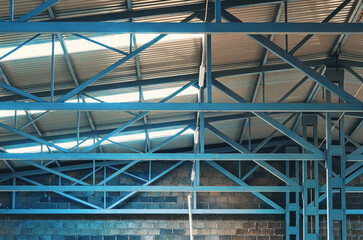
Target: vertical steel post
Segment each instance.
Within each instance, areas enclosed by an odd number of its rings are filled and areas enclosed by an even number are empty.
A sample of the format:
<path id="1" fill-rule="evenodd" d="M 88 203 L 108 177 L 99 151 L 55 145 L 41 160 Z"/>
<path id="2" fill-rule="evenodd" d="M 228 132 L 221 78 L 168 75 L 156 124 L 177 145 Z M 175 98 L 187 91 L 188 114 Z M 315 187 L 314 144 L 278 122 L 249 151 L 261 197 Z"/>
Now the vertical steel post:
<path id="1" fill-rule="evenodd" d="M 215 0 L 215 19 L 216 23 L 221 23 L 221 0 Z"/>
<path id="2" fill-rule="evenodd" d="M 93 172 L 92 177 L 92 181 L 93 185 L 95 185 L 95 181 L 96 175 L 95 177 L 96 173 L 96 164 L 95 159 L 93 159 L 92 164 L 92 174 Z M 93 145 L 95 142 L 95 136 L 93 136 Z M 96 150 L 96 149 L 94 149 L 93 151 L 95 154 Z"/>
<path id="3" fill-rule="evenodd" d="M 106 200 L 107 196 L 107 192 L 105 190 L 103 193 L 104 199 L 103 203 L 104 205 L 104 209 L 108 208 L 107 207 L 107 203 Z M 103 174 L 104 175 L 103 178 L 105 180 L 107 177 L 107 167 L 105 164 Z M 106 186 L 107 182 L 108 181 L 104 181 L 104 183 L 103 185 Z"/>
<path id="4" fill-rule="evenodd" d="M 196 160 L 195 165 L 195 175 L 194 186 L 199 186 L 200 184 L 200 161 L 198 160 Z M 196 209 L 197 209 L 197 192 L 194 192 L 193 197 L 194 198 L 193 201 L 193 208 Z"/>
<path id="5" fill-rule="evenodd" d="M 299 240 L 299 220 L 300 216 L 299 197 L 299 192 L 287 192 L 285 196 L 286 196 L 286 212 L 285 216 L 286 236 L 286 240 Z M 286 175 L 292 179 L 297 183 L 299 183 L 299 161 L 286 161 Z M 286 153 L 299 153 L 299 147 L 293 146 L 287 146 L 286 149 Z"/>
<path id="6" fill-rule="evenodd" d="M 79 152 L 80 138 L 80 111 L 77 111 L 77 152 Z M 79 104 L 80 97 L 81 96 L 77 95 L 77 100 Z"/>
<path id="7" fill-rule="evenodd" d="M 319 200 L 318 202 L 319 194 L 318 169 L 318 161 L 302 161 L 302 175 L 303 183 L 302 181 L 303 191 L 303 233 L 304 239 L 309 240 L 319 240 Z M 312 127 L 313 133 L 313 142 L 316 147 L 318 143 L 317 134 L 317 130 L 318 120 L 316 114 L 303 114 L 302 118 L 302 122 L 303 138 L 307 141 L 307 131 L 308 127 Z M 305 151 L 303 148 L 303 152 Z"/>
<path id="8" fill-rule="evenodd" d="M 17 126 L 17 112 L 15 109 L 14 114 L 14 127 L 16 130 Z"/>
<path id="9" fill-rule="evenodd" d="M 327 185 L 326 183 L 327 201 L 327 225 L 328 240 L 334 240 L 334 232 L 333 227 L 335 221 L 340 224 L 340 234 L 342 240 L 347 240 L 346 231 L 346 203 L 345 180 L 346 161 L 345 144 L 344 121 L 344 114 L 340 113 L 326 113 L 326 149 L 327 147 L 326 156 L 327 162 L 326 171 Z M 344 68 L 327 68 L 326 74 L 326 78 L 336 84 L 343 89 L 344 87 Z M 338 144 L 333 144 L 332 139 L 332 120 L 339 122 L 334 124 L 339 126 L 339 135 Z M 343 102 L 340 100 L 332 99 L 330 92 L 326 91 L 326 99 L 328 103 L 333 102 Z M 333 192 L 336 192 L 339 196 L 339 198 L 333 198 Z M 334 176 L 334 170 L 340 173 L 340 174 Z"/>
<path id="10" fill-rule="evenodd" d="M 210 103 L 212 102 L 212 63 L 211 53 L 212 49 L 211 42 L 211 36 L 212 35 L 208 34 L 206 40 L 206 62 L 207 62 L 206 69 L 207 69 L 206 73 L 207 83 L 206 81 L 207 93 L 207 102 Z"/>
<path id="11" fill-rule="evenodd" d="M 9 10 L 9 21 L 12 22 L 14 21 L 14 0 L 10 0 L 9 5 L 10 3 Z"/>
<path id="12" fill-rule="evenodd" d="M 12 209 L 15 209 L 16 207 L 16 191 L 13 191 L 12 194 Z M 16 186 L 16 179 L 17 178 L 13 177 L 13 186 Z"/>
<path id="13" fill-rule="evenodd" d="M 51 63 L 51 102 L 54 102 L 54 68 L 55 62 L 54 64 L 55 59 L 54 52 L 55 39 L 55 35 L 53 33 L 52 36 L 52 42 Z"/>
<path id="14" fill-rule="evenodd" d="M 200 131 L 200 136 L 199 141 L 200 149 L 200 153 L 204 153 L 205 149 L 205 138 L 204 140 L 205 129 L 204 112 L 200 112 L 200 127 L 199 125 Z M 203 103 L 204 101 L 204 87 L 202 87 L 200 91 L 200 102 Z"/>
<path id="15" fill-rule="evenodd" d="M 285 18 L 285 23 L 289 22 L 288 21 L 288 5 L 287 0 L 284 1 Z M 285 46 L 286 52 L 290 51 L 288 49 L 288 36 L 289 35 L 285 34 Z"/>
<path id="16" fill-rule="evenodd" d="M 334 239 L 333 230 L 333 215 L 332 217 L 333 212 L 333 208 L 332 177 L 333 179 L 332 170 L 332 164 L 331 143 L 331 120 L 330 113 L 326 112 L 326 184 L 327 206 L 327 238 L 328 240 L 332 240 Z M 326 97 L 328 102 L 330 102 L 330 92 L 326 91 L 327 95 Z"/>

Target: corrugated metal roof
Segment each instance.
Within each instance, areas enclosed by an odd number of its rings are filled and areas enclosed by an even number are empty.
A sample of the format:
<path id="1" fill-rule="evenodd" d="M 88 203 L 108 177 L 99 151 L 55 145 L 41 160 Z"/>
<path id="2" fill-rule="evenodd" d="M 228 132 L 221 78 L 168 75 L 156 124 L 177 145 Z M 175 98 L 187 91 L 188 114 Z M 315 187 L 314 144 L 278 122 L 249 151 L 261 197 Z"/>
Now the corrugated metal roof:
<path id="1" fill-rule="evenodd" d="M 340 5 L 344 1 L 338 0 L 331 0 L 327 1 L 323 0 L 318 1 L 314 0 L 307 0 L 303 1 L 299 1 L 293 2 L 288 3 L 288 22 L 321 22 Z M 341 10 L 330 22 L 345 22 L 350 11 L 354 1 L 351 1 L 348 5 Z M 284 22 L 285 11 L 283 8 L 282 17 L 279 22 Z"/>
<path id="2" fill-rule="evenodd" d="M 201 38 L 195 38 L 166 42 L 160 42 L 150 47 L 139 55 L 142 80 L 198 73 L 201 60 Z M 212 60 L 213 70 L 221 70 L 260 66 L 264 48 L 244 34 L 220 34 L 212 36 Z M 21 89 L 31 92 L 50 90 L 50 57 L 39 57 L 34 59 L 26 59 L 1 62 L 13 85 Z M 52 7 L 58 18 L 120 12 L 127 11 L 126 1 L 98 0 L 79 1 L 61 0 Z M 104 49 L 90 52 L 70 53 L 71 58 L 76 74 L 81 82 L 86 81 L 125 56 L 110 50 Z M 338 0 L 320 1 L 307 0 L 288 2 L 288 22 L 320 22 L 343 2 Z M 269 73 L 265 73 L 266 91 L 266 102 L 275 102 L 304 76 L 297 70 L 290 71 Z M 76 116 L 75 112 L 57 111 L 48 114 L 36 122 L 46 136 L 76 132 Z M 303 60 L 328 58 L 330 51 L 338 35 L 320 35 L 313 37 L 298 51 L 294 55 Z M 234 8 L 227 10 L 245 22 L 271 22 L 277 5 L 266 5 Z M 90 113 L 98 130 L 116 128 L 134 117 L 130 114 L 119 111 L 96 111 Z M 217 78 L 224 84 L 246 99 L 250 100 L 255 87 L 257 75 L 246 75 Z M 137 80 L 135 58 L 129 60 L 93 84 L 117 83 Z M 186 5 L 206 2 L 198 0 L 132 0 L 133 10 L 142 10 Z M 55 63 L 55 89 L 75 87 L 63 55 L 57 55 Z M 362 43 L 363 38 L 359 35 L 351 35 L 342 49 L 341 58 L 361 61 L 363 53 Z M 195 113 L 150 112 L 147 116 L 149 124 L 181 120 L 195 119 Z M 230 120 L 213 124 L 213 125 L 238 142 L 242 125 L 242 120 Z M 0 39 L 0 47 L 16 46 L 34 35 L 28 34 L 1 34 Z M 184 13 L 135 19 L 136 22 L 179 22 L 190 14 Z M 252 139 L 261 139 L 274 130 L 261 120 L 252 119 Z M 314 83 L 310 78 L 285 102 L 300 102 L 305 101 Z M 15 11 L 17 18 L 41 4 L 40 0 L 17 1 Z M 182 135 L 164 149 L 191 147 L 193 138 L 189 135 Z M 350 74 L 346 72 L 345 90 L 354 95 L 361 83 Z M 346 22 L 353 5 L 353 1 L 330 22 Z M 183 86 L 185 82 L 174 82 L 161 85 L 149 85 L 141 88 L 145 91 L 162 88 Z M 230 97 L 213 88 L 213 102 L 234 102 Z M 169 102 L 197 102 L 197 95 L 175 97 Z M 0 135 L 3 141 L 23 138 L 0 128 Z M 123 92 L 138 91 L 137 87 L 125 89 L 115 89 L 97 93 L 96 96 Z M 289 35 L 289 47 L 290 51 L 305 35 Z M 206 144 L 222 143 L 220 139 L 206 130 Z M 9 1 L 1 1 L 0 18 L 8 19 L 7 9 Z M 81 112 L 81 131 L 91 131 L 84 112 Z M 276 35 L 273 42 L 285 49 L 285 35 Z M 50 41 L 50 34 L 43 34 L 31 43 L 36 44 Z M 127 151 L 117 146 L 105 145 L 105 152 L 122 152 Z M 141 151 L 144 151 L 144 144 L 140 141 L 125 143 Z M 276 64 L 284 62 L 270 53 L 267 64 Z M 45 12 L 31 20 L 37 21 L 50 19 L 49 14 Z M 347 117 L 345 128 L 349 129 L 356 123 L 355 119 Z M 0 121 L 10 126 L 14 125 L 14 117 L 8 117 Z M 27 116 L 18 116 L 18 127 L 27 122 Z M 289 115 L 285 114 L 273 117 L 282 123 Z M 255 102 L 262 102 L 262 87 L 261 85 Z M 363 141 L 362 128 L 354 137 L 359 141 Z M 33 127 L 29 126 L 23 130 L 37 136 Z M 317 102 L 324 102 L 322 91 L 316 97 Z M 158 145 L 163 139 L 152 139 L 152 146 Z M 227 113 L 206 113 L 206 117 L 211 116 L 229 114 Z M 0 96 L 9 96 L 8 92 L 0 89 Z M 65 35 L 66 40 L 79 39 L 71 35 Z M 286 126 L 290 128 L 296 119 L 292 119 Z M 82 34 L 90 38 L 100 34 Z M 318 136 L 324 138 L 324 132 L 319 130 Z M 361 91 L 357 98 L 363 101 L 363 95 Z M 280 22 L 285 22 L 283 9 Z M 128 53 L 128 46 L 119 49 Z M 143 125 L 143 119 L 133 125 Z M 362 77 L 363 70 L 355 69 Z M 192 22 L 200 22 L 200 19 L 193 19 Z M 148 100 L 155 102 L 161 99 Z M 319 124 L 324 125 L 320 119 Z"/>

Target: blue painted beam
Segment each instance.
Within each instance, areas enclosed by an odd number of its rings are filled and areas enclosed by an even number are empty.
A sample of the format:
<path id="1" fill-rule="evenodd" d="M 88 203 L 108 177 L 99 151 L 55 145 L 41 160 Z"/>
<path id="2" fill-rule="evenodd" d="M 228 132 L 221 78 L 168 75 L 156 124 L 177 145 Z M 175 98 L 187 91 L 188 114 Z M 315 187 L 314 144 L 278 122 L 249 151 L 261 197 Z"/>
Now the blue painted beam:
<path id="1" fill-rule="evenodd" d="M 76 192 L 101 192 L 105 191 L 110 192 L 130 192 L 134 191 L 145 192 L 210 192 L 294 192 L 301 191 L 301 187 L 297 186 L 131 186 L 133 185 L 113 186 L 109 185 L 103 186 L 73 186 L 65 185 L 67 186 L 51 185 L 38 186 L 20 185 L 15 186 L 11 185 L 0 185 L 0 192 L 16 191 L 17 192 L 44 192 L 53 191 Z"/>
<path id="2" fill-rule="evenodd" d="M 0 32 L 7 33 L 30 33 L 83 33 L 87 32 L 98 33 L 160 33 L 164 34 L 179 33 L 204 33 L 208 34 L 223 33 L 238 33 L 261 34 L 286 34 L 284 33 L 296 34 L 363 34 L 363 24 L 345 23 L 173 23 L 123 22 L 15 22 L 11 23 L 7 22 L 0 22 Z"/>
<path id="3" fill-rule="evenodd" d="M 38 102 L 40 103 L 28 102 L 0 102 L 0 110 L 42 110 L 46 111 L 57 110 L 93 111 L 174 111 L 172 112 L 181 111 L 194 112 L 198 111 L 205 112 L 244 112 L 248 111 L 259 112 L 361 112 L 363 108 L 363 103 L 343 103 L 339 104 L 329 103 L 253 103 L 242 102 L 236 103 L 148 103 L 78 103 L 48 103 Z"/>
<path id="4" fill-rule="evenodd" d="M 60 0 L 47 0 L 46 2 L 42 4 L 38 7 L 29 12 L 20 18 L 15 21 L 18 22 L 25 22 L 32 18 L 33 17 L 39 14 L 45 10 L 49 8 L 58 2 Z"/>
<path id="5" fill-rule="evenodd" d="M 207 102 L 210 103 L 212 102 L 212 39 L 210 34 L 209 33 L 206 37 L 205 42 L 206 40 L 206 48 L 205 46 L 206 54 L 206 82 L 207 98 Z"/>
<path id="6" fill-rule="evenodd" d="M 347 161 L 363 161 L 363 156 L 360 154 L 349 154 L 347 157 Z M 362 147 L 361 145 L 360 150 L 362 153 L 363 146 Z"/>
<path id="7" fill-rule="evenodd" d="M 215 12 L 215 17 L 216 23 L 220 23 L 221 21 L 221 0 L 215 0 L 215 6 L 214 4 Z"/>
<path id="8" fill-rule="evenodd" d="M 0 209 L 0 214 L 188 214 L 188 209 L 104 209 L 100 210 L 94 209 Z M 268 209 L 192 209 L 192 214 L 250 214 L 284 214 L 286 210 Z"/>
<path id="9" fill-rule="evenodd" d="M 173 214 L 188 214 L 188 209 L 104 209 L 100 210 L 94 209 L 0 209 L 0 214 L 19 214 L 23 215 L 30 214 L 129 214 L 127 215 L 134 214 Z M 271 214 L 285 214 L 285 210 L 269 209 L 192 209 L 192 215 L 207 214 L 229 214 L 236 215 L 249 214 L 247 215 L 256 214 L 262 214 L 266 215 Z M 346 212 L 349 215 L 363 215 L 363 210 L 359 209 L 347 209 Z M 326 214 L 326 210 L 319 210 L 319 215 L 323 215 Z"/>
<path id="10" fill-rule="evenodd" d="M 256 154 L 223 153 L 206 153 L 202 154 L 182 153 L 154 153 L 150 154 L 146 153 L 78 153 L 0 153 L 0 160 L 6 159 L 9 160 L 60 160 L 132 160 L 158 160 L 162 161 L 183 160 L 198 160 L 229 161 L 233 161 L 238 160 L 249 161 L 253 160 L 257 161 L 264 160 L 262 161 L 277 160 L 299 160 L 303 161 L 310 160 L 315 161 L 324 160 L 324 153 L 318 154 L 263 154 L 265 153 Z"/>

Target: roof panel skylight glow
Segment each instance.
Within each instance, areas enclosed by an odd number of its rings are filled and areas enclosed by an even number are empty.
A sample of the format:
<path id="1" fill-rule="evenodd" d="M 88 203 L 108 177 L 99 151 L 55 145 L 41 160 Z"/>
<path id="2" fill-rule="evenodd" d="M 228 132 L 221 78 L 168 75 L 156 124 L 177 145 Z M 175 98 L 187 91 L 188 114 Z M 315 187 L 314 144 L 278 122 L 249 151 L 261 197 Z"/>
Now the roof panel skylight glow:
<path id="1" fill-rule="evenodd" d="M 105 96 L 99 96 L 95 97 L 100 101 L 87 97 L 85 97 L 86 103 L 98 103 L 101 101 L 108 103 L 129 102 L 137 102 L 139 99 L 139 92 L 131 92 L 129 93 L 112 94 Z M 168 96 L 179 89 L 181 87 L 175 87 L 173 88 L 168 88 L 153 90 L 143 91 L 144 100 L 162 99 Z M 198 89 L 192 86 L 179 93 L 177 96 L 195 95 L 198 94 Z M 11 110 L 0 110 L 0 118 L 11 117 L 15 116 L 15 111 Z M 31 114 L 40 114 L 46 112 L 41 110 L 33 110 L 28 112 Z M 20 116 L 26 115 L 25 111 L 18 110 L 16 114 Z M 65 102 L 74 103 L 78 102 L 77 99 L 73 99 Z"/>
<path id="2" fill-rule="evenodd" d="M 0 118 L 10 117 L 14 117 L 15 115 L 15 111 L 13 110 L 0 110 Z M 31 114 L 40 114 L 46 111 L 38 110 L 33 110 L 28 112 Z M 17 116 L 21 116 L 26 115 L 25 111 L 19 110 L 17 110 Z"/>
<path id="3" fill-rule="evenodd" d="M 145 140 L 145 132 L 140 133 L 128 134 L 112 137 L 108 140 L 119 143 L 131 142 Z M 35 153 L 43 151 L 44 152 L 48 152 L 48 148 L 45 146 L 41 147 L 40 145 L 34 145 L 36 146 L 18 147 L 6 148 L 5 150 L 10 153 Z M 178 129 L 167 130 L 149 131 L 149 138 L 152 139 L 164 138 L 172 136 L 178 133 L 183 128 L 176 128 Z M 71 141 L 67 141 L 60 143 L 54 143 L 58 146 L 67 149 L 76 148 L 77 142 L 73 140 Z M 90 146 L 94 143 L 93 139 L 89 139 L 81 143 L 79 148 L 82 148 Z M 194 130 L 188 129 L 180 135 L 194 134 Z M 104 141 L 101 145 L 107 145 L 112 143 L 108 141 Z M 52 151 L 57 151 L 57 150 L 51 147 Z"/>
<path id="4" fill-rule="evenodd" d="M 22 59 L 28 59 L 32 58 L 50 56 L 51 52 L 52 42 L 36 44 L 29 44 L 22 47 L 13 53 L 1 60 L 2 61 L 6 61 Z M 114 35 L 110 35 L 90 38 L 93 40 L 109 46 L 115 48 L 128 48 L 130 44 L 130 34 L 115 34 Z M 76 53 L 100 50 L 105 49 L 104 47 L 91 42 L 84 39 L 76 39 L 74 40 L 65 40 L 65 43 L 70 54 L 71 53 Z M 202 34 L 169 34 L 158 42 L 169 42 L 181 40 L 193 39 L 198 38 L 202 38 Z M 136 39 L 138 46 L 140 46 L 148 42 L 157 36 L 157 34 L 137 34 Z M 55 55 L 63 54 L 63 51 L 59 42 L 60 41 L 55 41 Z M 8 47 L 6 48 L 0 48 L 0 58 L 7 53 L 15 47 Z"/>
<path id="5" fill-rule="evenodd" d="M 95 97 L 100 101 L 87 97 L 85 97 L 85 101 L 88 103 L 97 103 L 101 101 L 103 102 L 112 103 L 131 102 L 135 102 L 139 101 L 139 92 L 129 92 L 131 93 L 110 94 L 106 96 L 99 96 Z M 172 88 L 168 88 L 153 90 L 143 91 L 144 100 L 147 101 L 147 100 L 160 99 L 164 98 L 170 95 L 179 89 L 181 88 L 179 87 L 174 87 Z M 177 96 L 195 95 L 198 94 L 198 89 L 193 86 L 192 86 L 179 93 Z M 69 102 L 77 102 L 76 98 L 75 100 L 66 101 Z"/>

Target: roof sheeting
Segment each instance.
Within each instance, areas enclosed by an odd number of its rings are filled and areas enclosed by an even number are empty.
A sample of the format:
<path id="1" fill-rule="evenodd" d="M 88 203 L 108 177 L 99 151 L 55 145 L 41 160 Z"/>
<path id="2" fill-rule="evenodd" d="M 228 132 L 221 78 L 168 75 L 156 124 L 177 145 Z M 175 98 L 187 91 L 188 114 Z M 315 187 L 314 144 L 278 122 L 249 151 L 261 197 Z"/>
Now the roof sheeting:
<path id="1" fill-rule="evenodd" d="M 202 53 L 201 37 L 157 43 L 141 53 L 139 57 L 141 74 L 141 81 L 164 77 L 183 76 L 189 74 L 198 74 Z M 221 34 L 212 36 L 212 70 L 220 70 L 260 66 L 264 48 L 244 34 Z M 50 90 L 50 57 L 38 57 L 33 59 L 23 59 L 2 62 L 3 67 L 14 86 L 29 92 Z M 79 81 L 83 83 L 125 56 L 107 49 L 94 51 L 74 53 L 70 54 L 72 64 Z M 81 1 L 61 0 L 52 7 L 57 18 L 63 18 L 123 12 L 127 11 L 127 3 L 109 0 L 103 1 Z M 338 0 L 320 1 L 307 0 L 288 2 L 288 22 L 320 22 L 342 3 Z M 276 102 L 304 76 L 297 69 L 281 72 L 265 73 L 266 102 Z M 52 136 L 64 133 L 76 133 L 76 116 L 75 112 L 60 111 L 51 113 L 36 122 L 46 136 Z M 314 36 L 300 49 L 294 55 L 300 59 L 324 59 L 330 57 L 330 51 L 338 36 L 333 35 Z M 276 3 L 256 6 L 231 8 L 228 11 L 246 22 L 271 22 L 276 9 Z M 104 84 L 137 81 L 136 60 L 132 58 L 93 84 L 99 86 Z M 246 99 L 250 100 L 256 84 L 257 74 L 222 77 L 217 79 Z M 90 112 L 97 130 L 116 128 L 134 117 L 128 113 L 115 111 Z M 76 87 L 63 55 L 56 55 L 55 60 L 55 89 Z M 132 4 L 134 10 L 156 9 L 205 2 L 197 0 L 184 1 L 134 0 Z M 363 55 L 361 35 L 351 35 L 342 49 L 341 58 L 360 61 Z M 149 123 L 167 123 L 171 121 L 195 119 L 195 113 L 150 112 L 147 116 Z M 216 127 L 235 140 L 239 140 L 242 123 L 240 119 L 215 123 Z M 28 34 L 1 34 L 0 39 L 0 48 L 18 45 L 34 35 Z M 191 14 L 185 13 L 139 18 L 135 22 L 178 22 Z M 315 83 L 310 78 L 290 97 L 285 101 L 290 102 L 304 102 Z M 251 126 L 253 134 L 251 139 L 260 139 L 273 130 L 260 120 L 254 119 Z M 27 0 L 16 3 L 16 18 L 41 4 L 42 1 Z M 182 81 L 143 86 L 142 91 L 182 86 L 187 82 Z M 351 74 L 347 73 L 345 88 L 352 95 L 361 84 Z M 173 143 L 172 148 L 190 147 L 192 143 L 192 136 L 182 136 Z M 353 6 L 353 0 L 331 22 L 345 22 Z M 213 102 L 232 102 L 234 101 L 213 87 Z M 115 89 L 99 92 L 95 96 L 126 92 L 138 92 L 138 86 L 125 89 Z M 0 128 L 0 135 L 4 141 L 24 138 Z M 175 97 L 169 102 L 197 102 L 197 95 Z M 289 47 L 290 50 L 305 36 L 301 35 L 288 35 Z M 81 131 L 90 131 L 91 129 L 85 114 L 81 113 Z M 222 143 L 219 139 L 206 130 L 206 144 Z M 30 44 L 48 43 L 51 39 L 49 34 L 43 34 Z M 276 35 L 273 42 L 285 49 L 285 35 Z M 266 64 L 283 63 L 283 61 L 271 53 Z M 46 11 L 33 19 L 35 21 L 50 20 L 49 14 Z M 6 5 L 10 1 L 3 1 L 5 7 L 0 10 L 0 18 L 7 19 Z M 347 117 L 346 125 L 347 131 L 356 124 L 355 120 Z M 13 126 L 14 116 L 0 119 L 5 124 Z M 18 116 L 18 126 L 26 124 L 27 116 Z M 143 144 L 139 141 L 129 145 L 143 151 Z M 104 151 L 126 151 L 115 147 L 107 146 Z M 256 102 L 262 102 L 262 85 L 257 95 Z M 325 100 L 321 90 L 317 96 L 316 101 L 321 102 Z M 23 130 L 36 136 L 34 128 L 30 126 Z M 71 35 L 65 35 L 66 42 L 78 38 Z M 1 89 L 0 96 L 10 96 L 8 91 Z M 281 122 L 288 116 L 286 114 L 275 118 Z M 362 134 L 355 134 L 357 141 L 363 141 Z M 129 46 L 118 48 L 125 52 L 129 52 Z M 283 9 L 279 22 L 285 22 Z M 139 127 L 145 123 L 141 120 L 134 124 Z M 160 143 L 161 139 L 152 141 L 152 145 Z M 363 94 L 359 93 L 358 99 L 363 100 Z M 206 117 L 220 114 L 207 113 Z M 83 34 L 90 38 L 96 34 Z M 291 126 L 295 120 L 293 118 L 287 126 Z M 355 69 L 362 77 L 363 71 Z M 319 137 L 323 137 L 323 133 L 319 129 Z M 193 19 L 193 22 L 200 22 L 200 19 Z M 148 100 L 155 102 L 161 99 Z"/>

